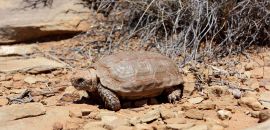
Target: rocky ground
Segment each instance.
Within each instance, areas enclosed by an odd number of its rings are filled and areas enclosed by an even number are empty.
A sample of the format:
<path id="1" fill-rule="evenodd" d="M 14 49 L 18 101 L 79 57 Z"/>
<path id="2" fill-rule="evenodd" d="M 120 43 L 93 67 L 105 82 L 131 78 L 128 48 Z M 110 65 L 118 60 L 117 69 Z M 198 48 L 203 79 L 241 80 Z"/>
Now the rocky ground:
<path id="1" fill-rule="evenodd" d="M 75 2 L 72 0 L 67 2 L 66 0 L 56 2 L 58 10 L 50 11 L 46 8 L 45 11 L 39 10 L 33 13 L 26 10 L 25 12 L 16 12 L 21 14 L 19 21 L 14 22 L 15 13 L 7 14 L 12 11 L 14 7 L 19 5 L 8 2 L 0 1 L 0 16 L 5 15 L 5 19 L 0 22 L 0 130 L 108 130 L 106 129 L 115 130 L 159 130 L 163 129 L 182 130 L 242 130 L 240 129 L 253 130 L 255 129 L 262 130 L 270 129 L 269 123 L 270 113 L 270 48 L 260 48 L 249 53 L 238 55 L 231 55 L 221 59 L 200 63 L 189 63 L 183 68 L 179 68 L 183 76 L 185 82 L 184 87 L 184 94 L 181 100 L 175 104 L 171 104 L 164 101 L 162 96 L 155 98 L 138 100 L 133 102 L 125 101 L 122 104 L 124 108 L 119 111 L 115 112 L 104 109 L 99 97 L 85 92 L 76 90 L 71 86 L 70 79 L 74 71 L 81 69 L 86 69 L 98 58 L 103 56 L 108 50 L 104 49 L 104 43 L 109 40 L 101 33 L 94 33 L 93 29 L 100 28 L 99 32 L 103 31 L 100 27 L 101 23 L 97 24 L 94 21 L 99 18 L 104 18 L 98 14 L 94 17 L 90 18 L 90 22 L 85 22 L 85 19 L 89 19 L 89 15 L 79 15 L 83 17 L 76 17 L 70 10 L 77 11 L 84 14 L 90 11 L 70 3 Z M 36 42 L 33 40 L 41 36 L 51 36 Z M 70 15 L 60 15 L 54 20 L 55 14 L 60 14 L 60 11 Z M 77 33 L 88 31 L 86 34 L 81 35 L 77 35 Z M 60 34 L 69 37 L 58 37 Z M 30 14 L 34 20 L 28 19 Z M 134 44 L 133 50 L 136 50 L 136 44 Z"/>
<path id="2" fill-rule="evenodd" d="M 234 56 L 225 58 L 210 64 L 190 64 L 185 67 L 180 69 L 183 75 L 185 82 L 185 88 L 184 95 L 181 101 L 175 104 L 163 102 L 156 98 L 139 100 L 132 103 L 127 101 L 123 103 L 124 108 L 119 111 L 115 112 L 104 109 L 101 102 L 85 92 L 75 90 L 71 85 L 69 79 L 73 72 L 81 68 L 85 68 L 91 64 L 91 61 L 78 53 L 77 49 L 84 45 L 77 37 L 72 39 L 35 44 L 4 46 L 0 46 L 0 77 L 1 94 L 0 101 L 0 129 L 31 129 L 35 130 L 40 129 L 53 129 L 58 130 L 63 129 L 67 130 L 74 129 L 124 129 L 175 129 L 184 130 L 188 129 L 193 130 L 238 130 L 247 128 L 255 125 L 268 119 L 270 115 L 270 78 L 268 74 L 270 71 L 270 50 L 255 54 L 249 54 L 248 58 L 244 56 Z M 200 76 L 200 85 L 196 85 L 197 80 Z"/>

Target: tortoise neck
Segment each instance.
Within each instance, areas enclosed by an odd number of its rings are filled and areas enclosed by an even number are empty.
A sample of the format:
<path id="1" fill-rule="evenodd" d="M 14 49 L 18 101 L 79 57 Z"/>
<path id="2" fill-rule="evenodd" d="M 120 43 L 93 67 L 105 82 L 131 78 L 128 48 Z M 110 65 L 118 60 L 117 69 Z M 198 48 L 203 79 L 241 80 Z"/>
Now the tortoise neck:
<path id="1" fill-rule="evenodd" d="M 96 70 L 91 68 L 90 71 L 91 78 L 92 82 L 92 86 L 95 87 L 97 87 L 98 83 L 98 78 L 97 77 Z"/>

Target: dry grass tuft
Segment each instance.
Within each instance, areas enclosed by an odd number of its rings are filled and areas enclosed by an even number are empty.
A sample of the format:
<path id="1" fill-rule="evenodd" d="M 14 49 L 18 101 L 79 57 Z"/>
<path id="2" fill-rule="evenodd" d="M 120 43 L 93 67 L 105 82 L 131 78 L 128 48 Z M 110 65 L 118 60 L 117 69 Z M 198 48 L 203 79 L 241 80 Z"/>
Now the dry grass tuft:
<path id="1" fill-rule="evenodd" d="M 182 65 L 192 60 L 201 61 L 208 59 L 213 59 L 232 54 L 245 53 L 245 50 L 253 45 L 258 46 L 264 45 L 269 46 L 270 40 L 270 0 L 182 0 L 78 0 L 93 9 L 99 13 L 103 13 L 107 21 L 111 26 L 107 36 L 107 42 L 103 44 L 109 46 L 110 51 L 116 49 L 124 45 L 126 50 L 129 50 L 132 45 L 135 38 L 139 41 L 141 49 L 148 50 L 154 49 L 175 59 L 180 56 L 185 58 L 178 62 Z M 52 0 L 24 0 L 32 2 L 35 1 L 45 4 Z M 120 38 L 115 38 L 116 33 L 121 34 Z"/>
<path id="2" fill-rule="evenodd" d="M 203 57 L 207 56 L 211 58 L 224 56 L 229 54 L 240 53 L 244 52 L 244 50 L 252 45 L 267 45 L 270 41 L 269 24 L 270 26 L 270 1 L 266 0 L 219 0 L 215 1 L 209 0 L 135 0 L 120 0 L 116 1 L 112 0 L 84 0 L 95 5 L 95 9 L 101 12 L 105 12 L 106 16 L 110 13 L 109 17 L 114 23 L 113 25 L 122 23 L 121 29 L 125 31 L 125 36 L 117 42 L 125 43 L 128 46 L 130 39 L 137 37 L 141 42 L 141 44 L 150 44 L 142 46 L 157 48 L 161 52 L 172 57 L 182 56 L 186 57 L 184 63 L 193 60 L 202 60 Z M 116 16 L 121 15 L 120 19 Z"/>

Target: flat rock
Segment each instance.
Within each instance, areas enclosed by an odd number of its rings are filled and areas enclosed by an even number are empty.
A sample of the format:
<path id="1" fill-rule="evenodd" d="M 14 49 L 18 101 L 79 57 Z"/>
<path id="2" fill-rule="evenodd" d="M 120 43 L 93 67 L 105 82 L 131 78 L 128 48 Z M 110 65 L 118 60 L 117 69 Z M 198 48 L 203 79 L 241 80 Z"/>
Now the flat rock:
<path id="1" fill-rule="evenodd" d="M 104 127 L 108 129 L 116 129 L 117 127 L 124 126 L 130 126 L 129 120 L 121 118 L 117 118 L 117 119 L 111 121 L 105 122 L 104 123 L 105 126 Z"/>
<path id="2" fill-rule="evenodd" d="M 116 120 L 119 119 L 115 113 L 116 112 L 105 111 L 101 111 L 100 114 L 101 121 L 105 124 L 110 124 Z"/>
<path id="3" fill-rule="evenodd" d="M 153 129 L 150 125 L 144 124 L 138 124 L 136 125 L 135 126 L 135 130 L 153 130 Z"/>
<path id="4" fill-rule="evenodd" d="M 140 124 L 141 123 L 140 118 L 141 117 L 131 117 L 129 120 L 130 124 L 131 124 L 135 126 L 136 124 Z"/>
<path id="5" fill-rule="evenodd" d="M 182 104 L 182 110 L 184 111 L 192 109 L 195 109 L 197 107 L 195 105 L 188 102 L 186 102 Z"/>
<path id="6" fill-rule="evenodd" d="M 87 116 L 91 119 L 98 120 L 102 120 L 101 119 L 100 115 L 98 111 L 94 111 L 92 112 Z"/>
<path id="7" fill-rule="evenodd" d="M 270 130 L 270 120 L 269 120 L 265 122 L 264 122 L 252 127 L 251 127 L 244 130 Z"/>
<path id="8" fill-rule="evenodd" d="M 158 110 L 152 110 L 146 113 L 142 116 L 141 115 L 140 119 L 142 123 L 147 123 L 155 120 L 159 118 L 160 118 L 160 111 Z"/>
<path id="9" fill-rule="evenodd" d="M 192 109 L 185 112 L 186 117 L 192 119 L 203 120 L 204 116 L 204 113 L 199 110 Z"/>
<path id="10" fill-rule="evenodd" d="M 89 127 L 91 128 L 82 129 L 85 130 L 109 130 L 102 127 Z"/>
<path id="11" fill-rule="evenodd" d="M 13 75 L 12 78 L 13 81 L 20 81 L 24 79 L 25 77 L 26 76 L 20 73 L 17 73 Z"/>
<path id="12" fill-rule="evenodd" d="M 26 55 L 34 53 L 37 47 L 36 45 L 16 45 L 12 46 L 0 46 L 0 56 L 7 56 L 14 55 L 18 55 L 23 56 L 21 55 Z"/>
<path id="13" fill-rule="evenodd" d="M 72 102 L 77 101 L 83 98 L 84 97 L 88 97 L 88 93 L 85 91 L 79 91 L 72 86 L 70 86 L 66 88 L 60 99 L 62 101 L 68 102 Z"/>
<path id="14" fill-rule="evenodd" d="M 53 107 L 51 108 L 47 108 L 46 113 L 45 115 L 26 118 L 19 119 L 6 122 L 0 122 L 0 130 L 46 130 L 50 129 L 49 130 L 53 129 L 56 122 L 63 124 L 68 120 L 70 120 L 69 115 L 69 113 L 67 109 L 62 107 Z M 33 113 L 36 113 L 36 109 L 34 112 L 33 110 L 30 112 L 33 116 Z M 21 107 L 16 109 L 24 109 L 19 111 L 21 111 L 26 110 Z M 36 104 L 38 103 L 33 103 Z M 38 104 L 37 106 L 39 106 Z M 17 110 L 16 112 L 18 112 Z M 1 112 L 2 114 L 2 111 Z"/>
<path id="15" fill-rule="evenodd" d="M 24 80 L 26 83 L 33 84 L 37 82 L 39 80 L 37 79 L 36 78 L 32 76 L 29 76 L 24 79 Z"/>
<path id="16" fill-rule="evenodd" d="M 101 119 L 102 122 L 106 124 L 107 123 L 108 124 L 114 121 L 115 120 L 120 119 L 116 116 L 102 116 Z"/>
<path id="17" fill-rule="evenodd" d="M 94 111 L 89 114 L 89 117 L 92 119 L 99 120 L 103 120 L 101 119 L 105 117 L 103 116 L 113 116 L 117 117 L 115 112 L 113 111 L 105 111 L 101 110 L 103 111 Z"/>
<path id="18" fill-rule="evenodd" d="M 211 130 L 224 130 L 224 127 L 220 125 L 212 125 L 210 129 Z"/>
<path id="19" fill-rule="evenodd" d="M 170 129 L 175 130 L 184 130 L 192 127 L 196 124 L 190 123 L 186 124 L 168 124 L 167 123 L 166 128 L 172 130 Z"/>
<path id="20" fill-rule="evenodd" d="M 196 97 L 194 98 L 187 99 L 189 100 L 187 101 L 193 104 L 197 104 L 200 103 L 205 99 L 202 97 Z"/>
<path id="21" fill-rule="evenodd" d="M 91 27 L 88 20 L 90 11 L 87 7 L 82 4 L 80 4 L 75 0 L 69 0 L 53 1 L 51 6 L 47 7 L 44 7 L 42 2 L 36 5 L 36 8 L 32 7 L 26 7 L 30 5 L 23 0 L 14 0 L 10 1 L 1 1 L 0 8 L 0 17 L 3 18 L 0 22 L 0 44 L 3 43 L 5 44 L 10 43 L 32 40 L 42 37 L 56 35 L 71 34 L 75 34 L 79 32 L 86 31 Z"/>
<path id="22" fill-rule="evenodd" d="M 195 126 L 194 126 L 186 130 L 208 130 L 208 126 L 206 125 L 197 125 Z"/>
<path id="23" fill-rule="evenodd" d="M 19 94 L 24 92 L 28 90 L 26 89 L 14 89 L 10 90 L 10 93 L 13 94 Z"/>
<path id="24" fill-rule="evenodd" d="M 77 130 L 80 128 L 80 124 L 84 121 L 76 120 L 72 120 L 74 121 L 69 120 L 65 122 L 64 126 L 64 130 Z"/>
<path id="25" fill-rule="evenodd" d="M 113 111 L 113 113 L 107 112 L 102 112 L 101 117 L 101 122 L 104 123 L 104 128 L 110 129 L 114 129 L 120 126 L 130 126 L 130 123 L 128 119 L 126 118 L 121 117 L 117 116 Z"/>
<path id="26" fill-rule="evenodd" d="M 0 108 L 0 122 L 4 122 L 16 120 L 29 117 L 33 117 L 43 115 L 46 113 L 45 107 L 40 103 L 30 103 L 26 104 L 16 104 L 8 106 L 4 106 Z"/>
<path id="27" fill-rule="evenodd" d="M 102 127 L 104 127 L 104 123 L 100 121 L 93 121 L 95 122 L 90 122 L 86 123 L 83 127 L 83 130 L 91 130 L 97 128 L 101 128 L 106 129 Z"/>
<path id="28" fill-rule="evenodd" d="M 78 109 L 71 109 L 73 110 L 69 110 L 69 116 L 73 118 L 74 117 L 78 118 L 82 118 L 82 112 Z"/>
<path id="29" fill-rule="evenodd" d="M 259 101 L 263 106 L 269 109 L 270 109 L 270 92 L 268 91 L 266 92 L 264 92 L 260 94 Z"/>
<path id="30" fill-rule="evenodd" d="M 116 116 L 116 113 L 113 111 L 100 111 L 98 115 L 100 118 L 100 119 L 105 116 Z"/>
<path id="31" fill-rule="evenodd" d="M 261 104 L 256 98 L 252 97 L 244 97 L 240 99 L 241 100 L 237 102 L 242 106 L 246 106 L 250 108 L 255 111 L 258 111 L 263 109 L 264 108 Z"/>
<path id="32" fill-rule="evenodd" d="M 211 101 L 204 101 L 204 102 L 198 105 L 197 108 L 200 110 L 214 110 L 216 108 L 216 104 Z"/>
<path id="33" fill-rule="evenodd" d="M 23 58 L 18 59 L 11 57 L 1 57 L 0 60 L 0 72 L 6 73 L 19 72 L 39 73 L 41 72 L 48 71 L 60 68 L 63 68 L 67 65 L 42 57 L 38 57 L 26 59 L 21 59 Z M 4 61 L 6 62 L 3 62 Z"/>
<path id="34" fill-rule="evenodd" d="M 259 112 L 259 122 L 263 122 L 270 119 L 270 110 L 268 109 L 264 110 L 263 110 Z"/>
<path id="35" fill-rule="evenodd" d="M 176 117 L 175 112 L 170 109 L 161 109 L 160 111 L 162 119 L 168 119 Z"/>
<path id="36" fill-rule="evenodd" d="M 172 118 L 164 120 L 165 123 L 168 124 L 183 124 L 187 123 L 186 119 L 184 118 Z"/>

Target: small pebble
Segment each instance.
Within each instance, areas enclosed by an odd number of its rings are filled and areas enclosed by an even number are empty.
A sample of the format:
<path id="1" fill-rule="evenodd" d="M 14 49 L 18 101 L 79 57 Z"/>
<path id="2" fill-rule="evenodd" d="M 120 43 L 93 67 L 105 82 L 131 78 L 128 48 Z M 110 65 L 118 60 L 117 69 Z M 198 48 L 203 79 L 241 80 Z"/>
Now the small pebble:
<path id="1" fill-rule="evenodd" d="M 53 130 L 63 130 L 63 124 L 59 122 L 55 122 L 53 125 Z"/>
<path id="2" fill-rule="evenodd" d="M 219 110 L 217 113 L 218 117 L 222 120 L 229 119 L 231 118 L 232 114 L 230 111 L 224 110 Z"/>
<path id="3" fill-rule="evenodd" d="M 87 109 L 82 109 L 81 112 L 82 116 L 86 116 L 90 114 L 92 111 L 93 110 Z"/>
<path id="4" fill-rule="evenodd" d="M 266 120 L 270 119 L 270 110 L 268 109 L 260 111 L 259 116 L 259 123 L 266 121 Z"/>

